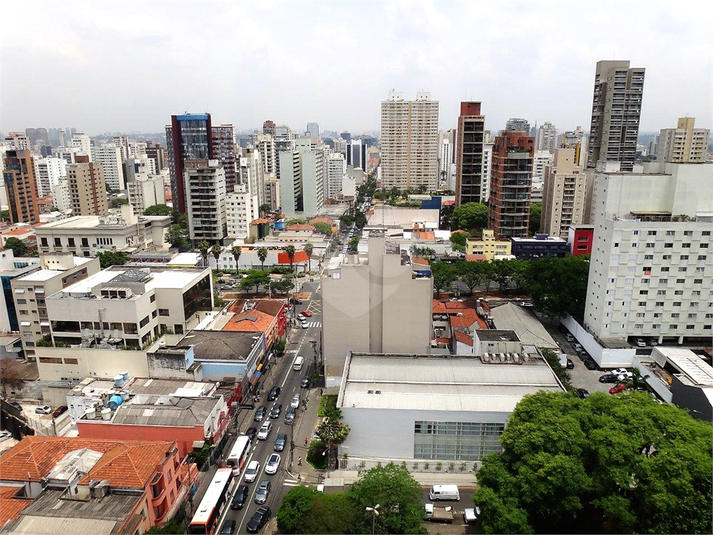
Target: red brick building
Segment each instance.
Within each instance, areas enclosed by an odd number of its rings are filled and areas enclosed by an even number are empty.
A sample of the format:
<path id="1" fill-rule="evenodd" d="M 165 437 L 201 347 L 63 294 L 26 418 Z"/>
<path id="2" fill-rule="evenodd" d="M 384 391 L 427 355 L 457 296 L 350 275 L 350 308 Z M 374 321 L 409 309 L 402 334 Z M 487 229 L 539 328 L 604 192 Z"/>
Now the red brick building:
<path id="1" fill-rule="evenodd" d="M 574 225 L 569 228 L 567 241 L 570 252 L 573 256 L 587 255 L 591 254 L 594 235 L 594 226 L 590 225 Z"/>

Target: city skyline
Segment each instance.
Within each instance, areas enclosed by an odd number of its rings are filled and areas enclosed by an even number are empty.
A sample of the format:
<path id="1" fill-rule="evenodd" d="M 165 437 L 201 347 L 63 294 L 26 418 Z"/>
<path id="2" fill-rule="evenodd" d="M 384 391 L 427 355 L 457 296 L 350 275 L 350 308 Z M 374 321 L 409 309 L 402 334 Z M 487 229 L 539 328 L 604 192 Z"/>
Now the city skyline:
<path id="1" fill-rule="evenodd" d="M 460 101 L 482 101 L 487 130 L 498 132 L 509 117 L 524 117 L 533 125 L 551 121 L 560 131 L 589 126 L 596 61 L 622 58 L 648 71 L 639 130 L 648 133 L 675 126 L 678 116 L 694 116 L 701 127 L 711 128 L 711 59 L 707 17 L 688 17 L 700 7 L 643 3 L 582 5 L 514 2 L 505 5 L 420 2 L 352 3 L 299 2 L 293 5 L 268 2 L 246 8 L 245 4 L 183 3 L 179 12 L 167 4 L 132 4 L 117 6 L 76 2 L 60 7 L 36 2 L 7 6 L 5 12 L 14 23 L 3 32 L 2 95 L 0 102 L 0 130 L 5 133 L 30 127 L 74 126 L 91 135 L 112 131 L 161 132 L 171 114 L 210 112 L 217 121 L 234 124 L 237 131 L 259 129 L 266 118 L 304 130 L 308 122 L 317 122 L 322 130 L 378 131 L 379 107 L 391 88 L 410 96 L 425 89 L 440 103 L 440 129 L 455 128 Z M 195 28 L 194 35 L 180 29 Z"/>

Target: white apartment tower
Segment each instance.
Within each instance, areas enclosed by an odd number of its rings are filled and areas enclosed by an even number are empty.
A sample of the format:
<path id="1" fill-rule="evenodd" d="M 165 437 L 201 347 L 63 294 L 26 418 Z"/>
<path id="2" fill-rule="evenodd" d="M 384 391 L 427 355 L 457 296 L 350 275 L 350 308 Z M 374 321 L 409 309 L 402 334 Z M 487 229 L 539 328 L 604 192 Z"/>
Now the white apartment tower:
<path id="1" fill-rule="evenodd" d="M 551 122 L 546 122 L 538 128 L 536 139 L 535 148 L 536 151 L 546 151 L 553 153 L 558 144 L 556 127 Z"/>
<path id="2" fill-rule="evenodd" d="M 584 321 L 584 328 L 600 340 L 651 337 L 663 342 L 711 341 L 713 321 L 713 241 L 710 234 L 713 229 L 713 195 L 701 193 L 713 191 L 713 166 L 689 164 L 644 163 L 644 173 L 595 172 L 592 201 L 595 231 L 590 266 Z"/>
<path id="3" fill-rule="evenodd" d="M 234 187 L 234 191 L 228 193 L 226 200 L 227 234 L 228 238 L 246 238 L 249 234 L 249 226 L 251 222 L 259 218 L 259 207 L 264 202 L 261 198 L 261 193 L 264 188 L 264 183 L 260 158 L 260 153 L 256 150 L 251 148 L 242 150 L 242 155 L 239 160 L 239 183 Z"/>
<path id="4" fill-rule="evenodd" d="M 300 139 L 296 150 L 290 151 L 283 151 L 279 153 L 279 176 L 281 200 L 281 208 L 284 213 L 290 215 L 301 213 L 308 215 L 317 215 L 324 202 L 324 186 L 328 165 L 325 159 L 325 151 L 319 148 L 310 148 L 309 139 Z"/>
<path id="5" fill-rule="evenodd" d="M 343 180 L 346 175 L 347 168 L 345 159 L 343 154 L 339 153 L 333 153 L 329 155 L 327 163 L 328 167 L 328 188 L 326 197 L 332 199 L 337 199 L 342 193 L 342 188 Z"/>
<path id="6" fill-rule="evenodd" d="M 71 139 L 71 147 L 77 149 L 77 153 L 88 157 L 90 162 L 92 160 L 92 147 L 91 140 L 89 136 L 83 133 L 75 133 Z"/>
<path id="7" fill-rule="evenodd" d="M 677 128 L 673 129 L 662 129 L 659 134 L 658 145 L 656 153 L 659 161 L 678 163 L 700 163 L 705 161 L 710 131 L 707 129 L 695 129 L 695 118 L 691 117 L 678 118 Z"/>
<path id="8" fill-rule="evenodd" d="M 425 186 L 429 192 L 438 188 L 438 132 L 439 102 L 431 100 L 430 92 L 418 92 L 415 101 L 404 101 L 401 92 L 391 91 L 387 100 L 381 103 L 381 174 L 383 188 L 390 189 L 395 187 L 401 190 Z"/>
<path id="9" fill-rule="evenodd" d="M 122 165 L 122 155 L 121 148 L 113 143 L 106 143 L 94 147 L 94 149 L 92 161 L 103 164 L 105 182 L 110 189 L 115 190 L 122 190 L 126 189 L 125 180 Z"/>
<path id="10" fill-rule="evenodd" d="M 60 179 L 66 176 L 66 161 L 60 158 L 49 157 L 47 158 L 34 159 L 35 173 L 37 184 L 38 197 L 43 197 L 52 193 L 53 188 L 58 184 Z"/>
<path id="11" fill-rule="evenodd" d="M 218 160 L 187 160 L 185 164 L 184 177 L 184 187 L 186 203 L 186 211 L 189 229 L 189 236 L 192 241 L 199 242 L 204 240 L 210 243 L 221 242 L 225 237 L 227 232 L 226 209 L 226 192 L 225 171 Z"/>
<path id="12" fill-rule="evenodd" d="M 545 168 L 542 214 L 541 218 L 543 231 L 551 236 L 560 237 L 567 239 L 570 225 L 578 225 L 584 223 L 585 209 L 586 185 L 587 179 L 583 167 L 576 163 L 576 149 L 572 148 L 556 149 L 554 153 L 554 164 Z"/>

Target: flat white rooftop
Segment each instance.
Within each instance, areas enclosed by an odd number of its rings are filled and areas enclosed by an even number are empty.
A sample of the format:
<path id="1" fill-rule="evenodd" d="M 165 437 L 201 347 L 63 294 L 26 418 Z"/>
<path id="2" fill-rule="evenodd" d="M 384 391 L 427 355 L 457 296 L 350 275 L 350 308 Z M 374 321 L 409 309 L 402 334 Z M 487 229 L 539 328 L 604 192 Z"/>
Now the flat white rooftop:
<path id="1" fill-rule="evenodd" d="M 713 368 L 707 364 L 704 360 L 690 350 L 685 348 L 667 347 L 657 347 L 654 349 L 662 354 L 676 367 L 687 376 L 693 385 L 704 387 L 713 387 Z"/>

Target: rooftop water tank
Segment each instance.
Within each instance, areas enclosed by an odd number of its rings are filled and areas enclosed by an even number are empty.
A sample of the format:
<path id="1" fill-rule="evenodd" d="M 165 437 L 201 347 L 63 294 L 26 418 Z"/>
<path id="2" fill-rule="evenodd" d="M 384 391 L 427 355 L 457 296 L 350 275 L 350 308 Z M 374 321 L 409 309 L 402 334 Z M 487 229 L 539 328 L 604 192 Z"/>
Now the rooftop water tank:
<path id="1" fill-rule="evenodd" d="M 116 410 L 117 407 L 122 404 L 124 400 L 122 396 L 118 394 L 113 394 L 109 400 L 108 405 L 111 410 Z"/>
<path id="2" fill-rule="evenodd" d="M 103 420 L 110 420 L 111 418 L 111 414 L 112 410 L 110 408 L 106 408 L 101 410 L 101 416 Z"/>
<path id="3" fill-rule="evenodd" d="M 94 407 L 89 407 L 91 408 L 86 409 L 85 414 L 86 418 L 89 420 L 94 420 L 96 417 L 96 411 Z"/>

